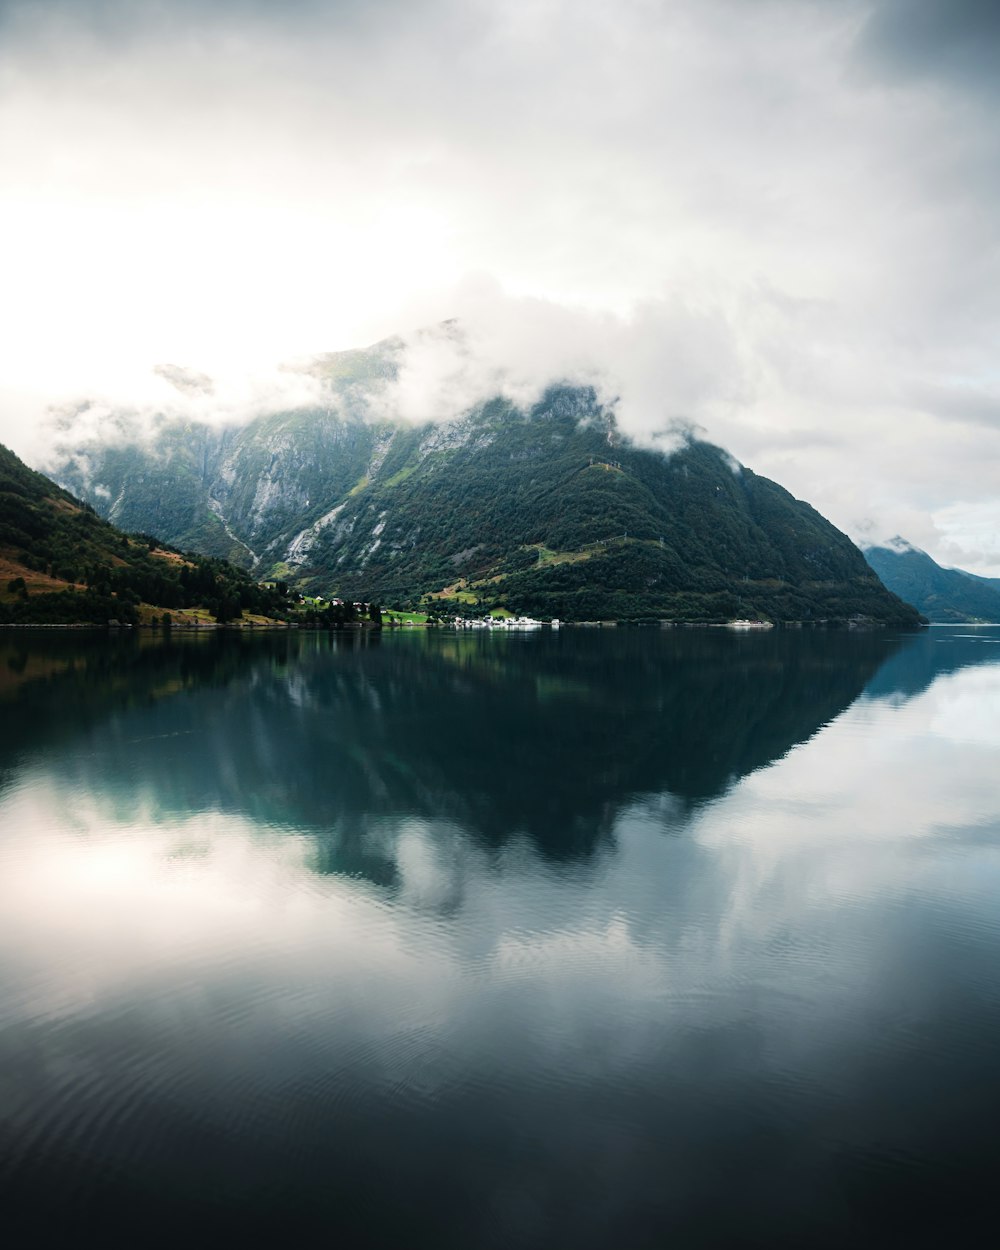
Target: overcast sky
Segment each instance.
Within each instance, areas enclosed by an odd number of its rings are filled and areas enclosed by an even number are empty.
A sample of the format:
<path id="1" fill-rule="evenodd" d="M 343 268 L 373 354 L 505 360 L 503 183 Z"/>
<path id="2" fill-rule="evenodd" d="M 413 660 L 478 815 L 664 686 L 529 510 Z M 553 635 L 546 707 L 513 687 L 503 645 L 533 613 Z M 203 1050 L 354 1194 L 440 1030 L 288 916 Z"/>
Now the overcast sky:
<path id="1" fill-rule="evenodd" d="M 945 562 L 1000 577 L 1000 2 L 980 0 L 214 0 L 0 0 L 0 439 L 40 463 L 46 410 L 82 395 L 153 408 L 185 401 L 165 364 L 213 376 L 220 410 L 250 394 L 235 379 L 266 376 L 278 361 L 356 345 L 456 316 L 468 327 L 478 366 L 449 391 L 452 363 L 435 357 L 412 373 L 404 404 L 411 416 L 498 383 L 524 396 L 550 376 L 588 377 L 618 401 L 623 426 L 642 437 L 676 418 L 696 423 L 748 465 L 806 498 L 854 537 L 902 534 Z"/>

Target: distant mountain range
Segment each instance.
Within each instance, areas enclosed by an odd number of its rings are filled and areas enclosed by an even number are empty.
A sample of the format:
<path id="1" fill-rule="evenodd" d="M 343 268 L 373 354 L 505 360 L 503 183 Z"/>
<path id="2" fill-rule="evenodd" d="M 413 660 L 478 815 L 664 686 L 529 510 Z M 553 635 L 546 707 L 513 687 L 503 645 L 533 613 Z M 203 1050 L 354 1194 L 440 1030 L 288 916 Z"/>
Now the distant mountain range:
<path id="1" fill-rule="evenodd" d="M 896 537 L 888 546 L 872 546 L 863 552 L 869 564 L 888 588 L 914 606 L 933 623 L 967 622 L 1000 622 L 1000 579 L 988 579 L 958 569 L 941 567 L 925 552 Z"/>
<path id="2" fill-rule="evenodd" d="M 62 433 L 52 471 L 57 480 L 123 528 L 153 533 L 177 546 L 233 559 L 261 578 L 284 579 L 306 592 L 405 602 L 433 594 L 443 607 L 497 607 L 568 619 L 631 619 L 724 620 L 736 617 L 808 621 L 861 619 L 915 625 L 917 612 L 886 591 L 852 542 L 807 505 L 710 444 L 678 435 L 668 453 L 629 441 L 589 388 L 555 386 L 527 411 L 497 398 L 449 420 L 414 424 L 373 418 L 365 401 L 393 380 L 400 345 L 391 340 L 366 351 L 332 354 L 314 365 L 330 399 L 324 407 L 257 417 L 241 425 L 217 426 L 170 420 L 112 442 L 76 437 L 72 423 Z"/>

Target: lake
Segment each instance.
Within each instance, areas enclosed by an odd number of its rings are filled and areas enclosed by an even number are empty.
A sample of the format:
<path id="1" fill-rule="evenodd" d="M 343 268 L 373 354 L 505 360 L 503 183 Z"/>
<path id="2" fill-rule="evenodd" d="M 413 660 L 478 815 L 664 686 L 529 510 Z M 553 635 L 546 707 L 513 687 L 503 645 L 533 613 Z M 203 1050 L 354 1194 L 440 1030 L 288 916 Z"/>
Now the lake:
<path id="1" fill-rule="evenodd" d="M 253 1235 L 279 1243 L 449 1247 L 880 1246 L 942 1238 L 968 1243 L 988 1216 L 1000 1153 L 1000 628 L 953 627 L 914 634 L 573 629 L 506 635 L 436 631 L 116 636 L 22 631 L 0 635 L 0 1192 L 7 1231 L 140 1244 L 176 1236 L 190 1244 Z"/>

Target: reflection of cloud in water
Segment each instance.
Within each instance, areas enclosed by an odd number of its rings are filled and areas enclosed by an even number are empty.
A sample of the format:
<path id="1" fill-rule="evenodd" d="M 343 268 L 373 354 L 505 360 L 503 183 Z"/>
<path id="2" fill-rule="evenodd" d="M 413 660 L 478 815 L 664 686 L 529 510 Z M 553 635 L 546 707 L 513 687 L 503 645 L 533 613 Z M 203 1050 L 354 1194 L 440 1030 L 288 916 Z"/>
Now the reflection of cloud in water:
<path id="1" fill-rule="evenodd" d="M 88 1167 L 202 1203 L 207 1184 L 241 1196 L 239 1212 L 257 1222 L 270 1185 L 281 1184 L 284 1216 L 359 1201 L 372 1230 L 399 1243 L 417 1227 L 443 1244 L 604 1245 L 612 1227 L 634 1245 L 661 1244 L 636 1212 L 673 1213 L 721 1234 L 720 1177 L 737 1224 L 774 1245 L 769 1218 L 797 1192 L 809 1195 L 799 1217 L 811 1243 L 845 1236 L 870 1177 L 871 1147 L 918 1165 L 938 1148 L 955 1157 L 950 1107 L 966 1105 L 992 1063 L 991 1025 L 972 975 L 993 976 L 997 851 L 962 832 L 998 827 L 1000 798 L 982 782 L 992 776 L 994 674 L 970 669 L 942 679 L 901 706 L 864 698 L 807 742 L 696 807 L 665 792 L 618 802 L 597 852 L 555 859 L 525 832 L 496 844 L 454 821 L 386 810 L 363 831 L 371 853 L 392 865 L 391 893 L 364 877 L 316 873 L 327 851 L 313 828 L 210 807 L 179 817 L 156 779 L 130 808 L 98 734 L 69 756 L 41 757 L 4 800 L 0 916 L 5 1114 L 28 1161 L 54 1158 L 68 1141 Z M 67 1218 L 79 1215 L 83 1183 L 65 1187 Z M 985 1146 L 967 1115 L 961 1125 L 969 1150 Z M 133 718 L 122 718 L 113 741 L 135 738 Z M 913 1040 L 933 1029 L 926 1053 Z"/>
<path id="2" fill-rule="evenodd" d="M 940 678 L 932 688 L 902 704 L 862 699 L 817 738 L 796 748 L 778 765 L 748 777 L 721 803 L 693 820 L 692 833 L 734 885 L 725 922 L 728 943 L 737 951 L 771 933 L 776 940 L 807 925 L 819 943 L 825 930 L 842 942 L 842 910 L 851 908 L 857 920 L 852 978 L 864 967 L 879 968 L 886 951 L 884 905 L 918 911 L 929 904 L 964 915 L 964 924 L 991 929 L 1000 870 L 996 834 L 1000 826 L 1000 797 L 995 782 L 1000 672 L 969 669 Z M 823 956 L 828 970 L 837 964 Z"/>
<path id="3" fill-rule="evenodd" d="M 93 937 L 106 974 L 190 956 L 199 966 L 213 949 L 225 956 L 303 946 L 337 949 L 337 966 L 359 949 L 382 952 L 381 969 L 410 963 L 415 936 L 429 936 L 437 963 L 490 960 L 500 968 L 513 960 L 559 977 L 578 959 L 595 968 L 632 966 L 642 951 L 685 957 L 682 971 L 657 970 L 668 982 L 704 986 L 734 945 L 745 951 L 805 912 L 869 900 L 889 891 L 929 890 L 981 869 L 955 831 L 996 826 L 1000 803 L 992 777 L 1000 674 L 971 671 L 951 675 L 901 708 L 866 699 L 774 765 L 745 778 L 714 803 L 692 814 L 669 795 L 633 803 L 615 817 L 608 850 L 583 874 L 575 864 L 546 863 L 526 837 L 490 849 L 452 823 L 408 817 L 380 822 L 369 835 L 373 852 L 393 862 L 392 906 L 364 879 L 316 875 L 317 844 L 312 836 L 217 812 L 176 819 L 153 802 L 126 820 L 118 805 L 40 771 L 5 803 L 5 839 L 6 872 L 0 887 L 6 924 L 26 949 L 38 941 Z M 395 915 L 404 916 L 405 942 L 395 930 Z"/>
<path id="4" fill-rule="evenodd" d="M 941 684 L 931 727 L 935 736 L 952 742 L 996 748 L 1000 747 L 1000 668 L 979 674 L 973 679 L 964 673 Z"/>

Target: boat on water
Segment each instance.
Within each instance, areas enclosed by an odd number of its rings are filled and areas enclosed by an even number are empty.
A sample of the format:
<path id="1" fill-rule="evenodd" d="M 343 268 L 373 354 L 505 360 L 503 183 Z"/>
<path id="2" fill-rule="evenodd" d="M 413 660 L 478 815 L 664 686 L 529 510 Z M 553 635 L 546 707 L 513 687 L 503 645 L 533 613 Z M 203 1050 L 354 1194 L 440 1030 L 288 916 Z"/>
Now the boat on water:
<path id="1" fill-rule="evenodd" d="M 773 628 L 773 622 L 744 619 L 736 619 L 727 622 L 727 627 L 731 629 L 741 630 L 762 629 L 769 629 Z"/>

